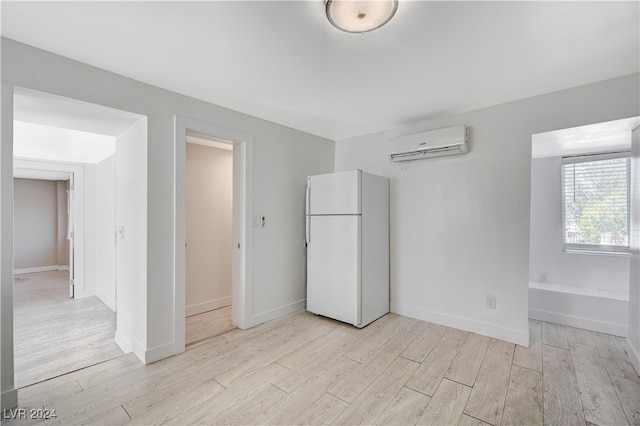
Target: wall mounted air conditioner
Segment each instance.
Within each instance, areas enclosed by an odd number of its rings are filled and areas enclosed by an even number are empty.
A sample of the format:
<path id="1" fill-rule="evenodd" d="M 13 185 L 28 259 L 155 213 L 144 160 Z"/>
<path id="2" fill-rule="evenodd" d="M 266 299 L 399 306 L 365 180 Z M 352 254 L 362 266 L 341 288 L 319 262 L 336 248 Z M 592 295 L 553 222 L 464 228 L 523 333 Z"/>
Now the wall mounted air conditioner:
<path id="1" fill-rule="evenodd" d="M 388 150 L 389 159 L 394 162 L 428 158 L 441 156 L 461 154 L 468 152 L 468 147 L 469 129 L 462 125 L 453 127 L 412 134 L 401 136 L 395 138 L 389 139 Z"/>

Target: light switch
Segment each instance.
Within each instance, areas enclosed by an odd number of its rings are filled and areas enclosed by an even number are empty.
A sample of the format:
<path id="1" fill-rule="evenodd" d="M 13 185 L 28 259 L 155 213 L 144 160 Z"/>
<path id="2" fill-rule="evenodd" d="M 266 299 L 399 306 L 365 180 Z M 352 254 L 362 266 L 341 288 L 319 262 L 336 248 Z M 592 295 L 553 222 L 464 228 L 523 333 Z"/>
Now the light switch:
<path id="1" fill-rule="evenodd" d="M 253 216 L 252 219 L 252 227 L 255 228 L 261 228 L 265 226 L 266 221 L 266 217 L 264 216 Z"/>

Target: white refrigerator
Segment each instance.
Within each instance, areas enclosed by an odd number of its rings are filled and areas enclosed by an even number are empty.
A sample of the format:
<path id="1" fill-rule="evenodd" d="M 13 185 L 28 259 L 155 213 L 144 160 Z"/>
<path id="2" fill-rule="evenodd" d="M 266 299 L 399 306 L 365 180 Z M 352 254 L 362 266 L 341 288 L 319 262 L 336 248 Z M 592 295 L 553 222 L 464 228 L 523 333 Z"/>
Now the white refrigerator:
<path id="1" fill-rule="evenodd" d="M 356 170 L 307 177 L 306 208 L 307 282 L 307 311 L 348 323 L 358 327 L 363 327 L 389 312 L 389 179 Z"/>

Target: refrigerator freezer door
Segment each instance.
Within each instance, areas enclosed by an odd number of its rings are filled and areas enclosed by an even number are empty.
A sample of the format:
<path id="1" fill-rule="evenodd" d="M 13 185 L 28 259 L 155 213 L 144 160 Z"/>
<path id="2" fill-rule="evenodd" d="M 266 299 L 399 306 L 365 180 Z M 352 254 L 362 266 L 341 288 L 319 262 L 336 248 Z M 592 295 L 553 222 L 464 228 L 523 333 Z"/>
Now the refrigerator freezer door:
<path id="1" fill-rule="evenodd" d="M 312 176 L 308 178 L 307 197 L 307 214 L 316 215 L 347 214 L 361 214 L 360 188 L 361 172 L 357 170 L 344 172 Z"/>
<path id="2" fill-rule="evenodd" d="M 308 260 L 307 273 L 307 310 L 311 312 L 358 326 L 361 322 L 361 317 L 360 238 L 361 216 L 307 216 L 309 239 L 307 251 Z"/>

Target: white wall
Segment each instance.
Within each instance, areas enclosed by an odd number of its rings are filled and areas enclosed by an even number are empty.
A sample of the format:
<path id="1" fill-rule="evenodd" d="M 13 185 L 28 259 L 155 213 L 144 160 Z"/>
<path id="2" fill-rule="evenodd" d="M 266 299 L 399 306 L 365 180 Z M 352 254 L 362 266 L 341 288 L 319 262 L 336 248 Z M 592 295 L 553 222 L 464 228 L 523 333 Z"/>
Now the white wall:
<path id="1" fill-rule="evenodd" d="M 146 362 L 147 327 L 153 327 L 152 323 L 147 323 L 147 311 L 150 304 L 146 297 L 150 286 L 147 280 L 147 188 L 147 119 L 143 117 L 122 133 L 117 139 L 115 161 L 115 222 L 117 235 L 116 252 L 116 302 L 117 310 L 116 343 L 126 352 L 132 351 L 142 360 Z"/>
<path id="2" fill-rule="evenodd" d="M 187 142 L 186 149 L 187 172 L 186 180 L 186 317 L 230 305 L 232 290 L 232 215 L 233 191 L 233 150 L 210 147 Z"/>
<path id="3" fill-rule="evenodd" d="M 87 296 L 94 296 L 96 291 L 97 269 L 96 244 L 97 238 L 97 213 L 96 204 L 97 200 L 96 183 L 96 164 L 83 164 L 84 190 L 83 198 L 84 218 L 84 280 L 82 297 Z M 76 184 L 74 192 L 74 198 L 78 196 L 79 189 Z M 79 238 L 74 238 L 74 250 L 76 249 Z"/>
<path id="4" fill-rule="evenodd" d="M 628 341 L 630 349 L 630 355 L 633 360 L 637 372 L 640 376 L 640 127 L 636 127 L 632 133 L 631 179 L 631 206 L 630 241 L 631 254 L 630 269 L 629 308 L 629 316 Z"/>
<path id="5" fill-rule="evenodd" d="M 15 240 L 14 249 L 14 269 L 19 270 L 29 270 L 49 267 L 54 270 L 58 263 L 58 213 L 57 184 L 54 180 L 25 179 L 15 178 L 14 183 L 14 236 Z"/>
<path id="6" fill-rule="evenodd" d="M 1 138 L 0 153 L 0 307 L 0 375 L 1 409 L 15 407 L 18 403 L 18 394 L 14 384 L 13 307 L 13 177 L 13 149 L 11 141 L 13 137 L 13 86 L 3 81 L 0 90 L 0 112 L 2 120 L 0 127 Z M 0 46 L 0 54 L 3 49 Z"/>
<path id="7" fill-rule="evenodd" d="M 115 155 L 95 165 L 96 178 L 95 195 L 96 210 L 95 227 L 96 231 L 95 264 L 96 268 L 95 293 L 110 309 L 116 310 L 116 250 L 115 245 L 116 221 L 115 216 L 116 212 L 115 199 Z"/>
<path id="8" fill-rule="evenodd" d="M 531 138 L 534 133 L 635 116 L 640 111 L 638 74 L 458 115 L 417 122 L 400 129 L 337 142 L 336 148 L 336 170 L 359 169 L 391 177 L 391 306 L 394 312 L 468 330 L 522 344 L 528 345 L 529 220 L 531 153 Z M 412 161 L 408 170 L 403 170 L 404 163 L 393 164 L 386 158 L 388 137 L 462 124 L 471 127 L 471 151 L 466 155 Z M 486 308 L 486 294 L 497 296 L 496 310 Z"/>
<path id="9" fill-rule="evenodd" d="M 147 191 L 137 195 L 148 205 L 148 211 L 140 213 L 147 218 L 146 233 L 147 253 L 141 267 L 147 271 L 134 296 L 135 317 L 128 318 L 126 323 L 136 328 L 128 338 L 142 348 L 135 353 L 149 361 L 171 355 L 177 338 L 174 332 L 175 225 L 177 209 L 185 209 L 175 199 L 176 154 L 175 149 L 175 116 L 187 117 L 252 135 L 254 149 L 250 172 L 253 190 L 247 215 L 262 214 L 267 216 L 267 226 L 256 230 L 250 229 L 253 250 L 248 256 L 251 275 L 246 277 L 253 289 L 253 302 L 247 314 L 252 325 L 303 307 L 305 297 L 303 234 L 305 176 L 334 170 L 334 143 L 328 140 L 148 85 L 3 38 L 1 50 L 3 90 L 1 168 L 3 190 L 0 212 L 2 227 L 2 391 L 14 396 L 12 377 L 12 281 L 4 272 L 11 273 L 13 241 L 9 236 L 12 231 L 12 214 L 11 185 L 5 184 L 5 179 L 12 179 L 12 110 L 11 89 L 15 85 L 148 116 Z M 123 296 L 118 282 L 118 302 Z M 124 314 L 118 305 L 118 321 Z"/>
<path id="10" fill-rule="evenodd" d="M 562 252 L 561 157 L 549 157 L 531 160 L 531 216 L 529 280 L 533 282 L 550 283 L 589 289 L 598 289 L 619 294 L 627 298 L 629 285 L 629 257 L 617 255 L 593 255 Z"/>

